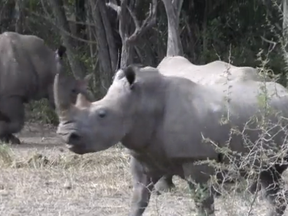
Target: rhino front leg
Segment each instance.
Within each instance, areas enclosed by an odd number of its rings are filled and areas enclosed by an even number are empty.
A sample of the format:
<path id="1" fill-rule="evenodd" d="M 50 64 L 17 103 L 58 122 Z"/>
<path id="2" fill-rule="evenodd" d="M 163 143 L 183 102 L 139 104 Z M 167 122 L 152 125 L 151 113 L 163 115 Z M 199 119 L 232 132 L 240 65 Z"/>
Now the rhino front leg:
<path id="1" fill-rule="evenodd" d="M 20 99 L 15 97 L 16 98 L 9 98 L 2 101 L 0 101 L 0 138 L 3 142 L 15 144 L 20 144 L 20 140 L 13 135 L 13 133 L 17 133 L 20 132 L 24 125 L 24 121 L 25 115 L 24 110 L 24 106 L 21 100 Z"/>
<path id="2" fill-rule="evenodd" d="M 155 185 L 155 189 L 159 192 L 165 192 L 169 191 L 173 188 L 175 188 L 175 186 L 172 180 L 173 176 L 174 175 L 166 175 L 162 177 Z"/>
<path id="3" fill-rule="evenodd" d="M 145 210 L 148 205 L 150 199 L 151 193 L 154 187 L 154 184 L 158 181 L 160 177 L 158 178 L 149 176 L 144 173 L 142 165 L 133 157 L 131 159 L 131 165 L 133 181 L 133 190 L 131 208 L 129 216 L 142 216 Z"/>
<path id="4" fill-rule="evenodd" d="M 20 140 L 18 139 L 20 138 L 18 138 L 12 134 L 9 134 L 7 135 L 2 138 L 1 139 L 2 142 L 5 143 L 17 144 L 21 144 Z"/>

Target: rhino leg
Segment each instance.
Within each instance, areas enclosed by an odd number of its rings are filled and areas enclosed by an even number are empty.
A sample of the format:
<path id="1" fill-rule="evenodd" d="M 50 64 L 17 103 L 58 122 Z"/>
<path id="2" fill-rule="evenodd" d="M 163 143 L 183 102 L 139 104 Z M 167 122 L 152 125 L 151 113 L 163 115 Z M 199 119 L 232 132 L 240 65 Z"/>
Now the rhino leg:
<path id="1" fill-rule="evenodd" d="M 156 192 L 165 192 L 169 191 L 173 188 L 175 188 L 175 186 L 172 180 L 173 176 L 174 175 L 167 175 L 163 176 L 155 185 L 155 189 L 158 191 Z"/>
<path id="2" fill-rule="evenodd" d="M 142 216 L 149 202 L 152 190 L 154 189 L 154 185 L 160 178 L 155 177 L 151 177 L 147 175 L 143 172 L 143 168 L 141 164 L 133 157 L 132 157 L 130 163 L 131 161 L 131 168 L 133 179 L 133 190 L 131 208 L 129 216 Z"/>
<path id="3" fill-rule="evenodd" d="M 283 188 L 280 186 L 284 183 L 281 177 L 282 172 L 286 169 L 286 166 L 277 166 L 275 167 L 270 169 L 262 172 L 260 175 L 261 188 L 264 189 L 266 199 L 269 201 L 273 208 L 272 209 L 269 213 L 268 215 L 271 216 L 282 216 L 284 213 L 287 205 L 286 200 L 286 194 L 288 193 L 282 193 L 279 191 Z"/>
<path id="4" fill-rule="evenodd" d="M 209 185 L 210 175 L 211 175 L 215 174 L 215 170 L 213 168 L 206 165 L 196 165 L 192 163 L 187 163 L 183 165 L 184 176 L 187 182 L 192 193 L 192 197 L 194 201 L 197 211 L 197 215 L 200 216 L 215 216 L 214 203 L 214 195 L 212 186 Z"/>
<path id="5" fill-rule="evenodd" d="M 18 133 L 23 128 L 24 124 L 25 113 L 24 112 L 24 106 L 21 100 L 21 99 L 14 97 L 16 98 L 9 98 L 2 101 L 0 101 L 0 114 L 1 112 L 0 119 L 0 138 L 3 142 L 15 144 L 20 144 L 20 140 L 13 135 L 13 133 Z"/>
<path id="6" fill-rule="evenodd" d="M 12 134 L 8 134 L 10 135 L 7 135 L 0 140 L 4 143 L 17 144 L 21 144 L 20 140 L 18 140 L 20 139 L 16 137 Z"/>
<path id="7" fill-rule="evenodd" d="M 261 190 L 261 184 L 257 184 L 259 183 L 257 181 L 253 181 L 249 188 L 250 193 L 254 194 L 259 191 Z"/>

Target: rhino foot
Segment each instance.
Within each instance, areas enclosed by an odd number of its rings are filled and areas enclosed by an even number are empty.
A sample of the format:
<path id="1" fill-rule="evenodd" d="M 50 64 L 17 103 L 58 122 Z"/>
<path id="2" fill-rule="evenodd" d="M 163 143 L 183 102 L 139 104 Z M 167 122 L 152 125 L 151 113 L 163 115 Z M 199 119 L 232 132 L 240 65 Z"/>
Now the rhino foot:
<path id="1" fill-rule="evenodd" d="M 257 184 L 256 180 L 254 183 L 253 181 L 249 188 L 249 192 L 253 194 L 254 194 L 259 191 L 261 190 L 261 185 L 259 184 Z"/>
<path id="2" fill-rule="evenodd" d="M 157 192 L 157 195 L 160 195 L 162 191 L 163 192 L 168 192 L 172 190 L 174 187 L 175 189 L 175 186 L 171 178 L 171 181 L 168 180 L 170 179 L 162 178 L 156 183 L 155 188 Z"/>
<path id="3" fill-rule="evenodd" d="M 17 144 L 15 145 L 20 144 L 21 144 L 20 140 L 16 137 L 14 135 L 10 134 L 11 135 L 8 135 L 1 139 L 2 142 L 4 143 L 15 144 L 13 145 Z"/>

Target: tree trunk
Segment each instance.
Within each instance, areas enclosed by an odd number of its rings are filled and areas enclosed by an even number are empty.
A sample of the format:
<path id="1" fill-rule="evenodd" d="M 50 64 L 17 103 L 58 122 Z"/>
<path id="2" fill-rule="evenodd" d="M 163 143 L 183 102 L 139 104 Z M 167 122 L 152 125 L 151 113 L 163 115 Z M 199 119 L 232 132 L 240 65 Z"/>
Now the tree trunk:
<path id="1" fill-rule="evenodd" d="M 181 9 L 183 2 L 183 0 L 174 0 L 172 4 L 172 0 L 162 0 L 165 7 L 167 17 L 168 25 L 168 34 L 167 47 L 167 51 L 166 55 L 169 56 L 183 55 L 183 50 L 180 37 L 179 30 L 179 18 Z"/>
<path id="2" fill-rule="evenodd" d="M 102 20 L 106 35 L 106 38 L 108 46 L 108 50 L 110 55 L 110 59 L 111 65 L 113 71 L 110 71 L 113 73 L 117 68 L 118 54 L 115 39 L 114 39 L 112 27 L 109 21 L 107 10 L 106 6 L 105 6 L 104 2 L 100 2 L 102 3 L 97 3 L 99 4 L 99 8 L 101 15 Z"/>
<path id="3" fill-rule="evenodd" d="M 24 9 L 25 5 L 24 4 L 24 0 L 16 0 L 15 3 L 15 32 L 17 32 L 21 34 L 22 33 L 24 33 L 24 25 L 25 21 L 24 18 L 25 20 Z"/>
<path id="4" fill-rule="evenodd" d="M 122 68 L 126 67 L 130 64 L 132 63 L 132 56 L 131 58 L 132 49 L 131 45 L 127 40 L 126 38 L 122 43 L 121 56 L 120 67 Z"/>
<path id="5" fill-rule="evenodd" d="M 86 33 L 85 35 L 86 25 L 84 24 L 86 19 L 85 1 L 81 0 L 75 0 L 75 11 L 76 29 L 76 33 L 77 37 L 81 38 L 86 39 Z M 79 41 L 78 45 L 82 45 L 80 44 L 84 42 L 81 42 Z"/>
<path id="6" fill-rule="evenodd" d="M 102 94 L 106 92 L 108 87 L 111 83 L 111 80 L 117 65 L 117 51 L 114 40 L 106 9 L 104 2 L 102 1 L 95 2 L 94 0 L 89 0 L 89 2 L 91 9 L 92 16 L 94 20 L 95 25 L 96 37 L 98 52 L 98 57 L 100 61 L 101 71 L 99 75 L 100 80 L 101 84 L 101 92 Z"/>
<path id="7" fill-rule="evenodd" d="M 75 51 L 73 45 L 73 39 L 68 35 L 71 34 L 68 22 L 66 16 L 63 4 L 63 0 L 51 0 L 50 3 L 51 4 L 54 15 L 61 30 L 60 31 L 64 46 L 66 46 L 67 50 L 67 55 L 73 74 L 78 77 L 83 78 L 84 76 L 84 67 L 81 63 L 76 57 Z"/>
<path id="8" fill-rule="evenodd" d="M 284 42 L 285 47 L 283 48 L 284 54 L 284 60 L 286 64 L 287 67 L 288 63 L 288 54 L 287 50 L 288 36 L 288 0 L 283 0 L 282 5 L 283 3 L 283 22 L 282 31 Z M 285 80 L 286 79 L 287 80 L 287 75 L 284 72 L 283 76 Z M 286 80 L 286 87 L 288 84 L 288 80 L 287 82 Z"/>
<path id="9" fill-rule="evenodd" d="M 288 0 L 283 0 L 283 33 L 284 39 L 287 43 L 288 39 Z"/>

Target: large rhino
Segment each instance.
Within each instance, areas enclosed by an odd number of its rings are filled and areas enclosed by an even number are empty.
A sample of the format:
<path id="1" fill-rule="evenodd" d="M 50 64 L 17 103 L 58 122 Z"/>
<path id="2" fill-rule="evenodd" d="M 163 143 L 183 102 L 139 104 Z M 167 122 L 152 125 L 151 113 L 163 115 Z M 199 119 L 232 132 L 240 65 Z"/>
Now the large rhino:
<path id="1" fill-rule="evenodd" d="M 258 71 L 254 68 L 245 66 L 246 67 L 238 67 L 226 62 L 217 60 L 203 65 L 198 65 L 192 64 L 189 60 L 182 56 L 167 56 L 160 62 L 157 68 L 161 73 L 167 76 L 172 76 L 183 77 L 200 84 L 207 85 L 212 85 L 217 84 L 222 85 L 226 85 L 228 80 L 241 81 L 249 80 L 262 81 L 267 81 L 271 78 L 260 75 Z M 163 191 L 168 190 L 175 187 L 172 180 L 172 176 L 165 176 L 159 180 L 155 187 L 159 191 Z M 251 186 L 251 192 L 255 192 L 256 190 L 257 183 L 253 183 Z M 222 176 L 223 175 L 219 174 L 219 184 L 222 180 Z"/>
<path id="2" fill-rule="evenodd" d="M 265 191 L 266 196 L 273 207 L 269 213 L 270 216 L 282 216 L 286 208 L 285 196 L 280 192 L 281 174 L 287 167 L 287 154 L 285 150 L 287 125 L 279 123 L 288 118 L 288 91 L 281 85 L 274 82 L 266 82 L 266 90 L 270 98 L 268 102 L 271 106 L 270 112 L 265 114 L 263 118 L 263 104 L 259 103 L 259 95 L 262 91 L 263 83 L 252 80 L 247 80 L 242 82 L 230 81 L 231 86 L 229 96 L 230 101 L 228 106 L 226 96 L 226 86 L 218 85 L 202 85 L 182 77 L 165 76 L 156 69 L 151 67 L 139 68 L 128 67 L 118 71 L 105 96 L 100 100 L 91 103 L 80 93 L 74 106 L 67 98 L 68 92 L 63 85 L 59 85 L 59 76 L 55 75 L 54 90 L 54 95 L 56 107 L 60 122 L 58 126 L 57 132 L 64 140 L 70 151 L 80 154 L 102 151 L 120 142 L 130 151 L 133 180 L 133 192 L 130 216 L 141 216 L 149 203 L 150 195 L 153 186 L 163 175 L 177 175 L 186 180 L 192 190 L 196 190 L 193 183 L 201 184 L 203 191 L 210 188 L 207 183 L 216 170 L 210 166 L 195 165 L 195 161 L 213 160 L 219 163 L 230 164 L 229 159 L 235 159 L 234 163 L 243 161 L 238 158 L 240 153 L 252 155 L 256 166 L 251 166 L 257 174 L 259 170 L 259 182 Z M 214 195 L 208 191 L 202 200 L 194 199 L 197 208 L 200 215 L 214 215 Z M 261 143 L 261 150 L 268 149 L 273 157 L 275 147 L 281 147 L 283 155 L 279 155 L 279 160 L 267 165 L 256 154 Z M 267 119 L 273 126 L 265 138 L 267 144 L 259 141 L 263 134 L 263 127 L 259 127 L 253 119 Z M 238 153 L 227 156 L 218 151 L 215 144 L 227 148 Z M 227 116 L 229 110 L 229 120 L 227 124 L 223 124 L 223 117 Z M 203 142 L 203 137 L 211 139 L 214 143 L 208 142 Z M 235 130 L 235 126 L 241 133 L 231 133 L 231 129 Z M 278 111 L 281 116 L 277 116 L 273 110 Z M 247 146 L 246 143 L 252 143 L 256 146 Z"/>
<path id="3" fill-rule="evenodd" d="M 25 115 L 24 110 L 24 103 L 27 103 L 32 100 L 37 100 L 48 97 L 51 107 L 55 108 L 53 94 L 53 84 L 55 75 L 61 71 L 61 60 L 66 50 L 65 46 L 60 46 L 55 52 L 48 47 L 47 47 L 42 39 L 33 35 L 24 35 L 13 32 L 5 32 L 0 35 L 0 137 L 1 141 L 20 144 L 20 140 L 12 134 L 19 132 L 23 128 Z M 62 81 L 69 90 L 70 94 L 69 97 L 71 101 L 75 103 L 77 95 L 80 92 L 88 96 L 88 92 L 86 92 L 86 82 L 90 78 L 87 76 L 84 80 L 62 75 Z"/>

